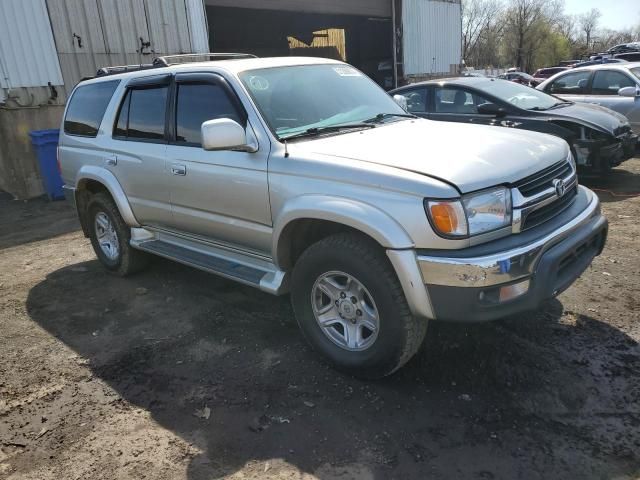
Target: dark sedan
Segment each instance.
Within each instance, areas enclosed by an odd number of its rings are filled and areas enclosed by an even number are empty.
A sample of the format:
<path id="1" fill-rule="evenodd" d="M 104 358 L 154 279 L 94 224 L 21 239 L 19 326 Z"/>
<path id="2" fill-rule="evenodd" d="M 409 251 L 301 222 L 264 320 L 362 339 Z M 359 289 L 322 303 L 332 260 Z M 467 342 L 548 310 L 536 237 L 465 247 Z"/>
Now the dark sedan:
<path id="1" fill-rule="evenodd" d="M 569 102 L 537 90 L 508 81 L 497 79 L 467 77 L 429 81 L 405 86 L 389 93 L 411 113 L 431 120 L 462 122 L 530 130 L 559 136 L 569 143 L 579 166 L 605 175 L 613 167 L 633 156 L 639 137 L 633 133 L 627 119 L 614 111 L 594 105 Z"/>

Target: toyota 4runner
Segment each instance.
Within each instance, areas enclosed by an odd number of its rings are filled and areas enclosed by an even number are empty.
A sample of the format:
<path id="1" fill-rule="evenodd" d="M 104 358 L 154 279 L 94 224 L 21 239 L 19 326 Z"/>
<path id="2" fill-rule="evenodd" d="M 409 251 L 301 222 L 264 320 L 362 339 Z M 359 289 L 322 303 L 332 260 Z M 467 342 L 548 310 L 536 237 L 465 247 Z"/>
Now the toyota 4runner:
<path id="1" fill-rule="evenodd" d="M 576 166 L 567 144 L 559 138 L 532 132 L 430 121 L 411 116 L 364 74 L 343 62 L 313 58 L 253 58 L 247 55 L 211 55 L 196 63 L 194 56 L 161 57 L 151 65 L 102 69 L 96 78 L 79 82 L 67 104 L 59 146 L 59 160 L 68 198 L 75 202 L 81 224 L 103 266 L 123 276 L 142 269 L 152 254 L 164 257 L 279 295 L 290 293 L 297 321 L 308 342 L 335 366 L 355 375 L 373 378 L 391 374 L 411 358 L 422 343 L 429 320 L 473 322 L 491 320 L 535 308 L 570 286 L 604 248 L 608 221 L 601 215 L 598 197 L 577 183 Z"/>

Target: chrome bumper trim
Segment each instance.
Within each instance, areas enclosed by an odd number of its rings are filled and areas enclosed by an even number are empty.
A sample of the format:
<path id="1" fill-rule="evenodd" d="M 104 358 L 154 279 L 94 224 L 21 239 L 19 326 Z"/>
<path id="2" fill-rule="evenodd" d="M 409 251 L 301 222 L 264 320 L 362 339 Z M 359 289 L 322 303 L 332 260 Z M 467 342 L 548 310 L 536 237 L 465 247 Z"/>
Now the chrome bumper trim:
<path id="1" fill-rule="evenodd" d="M 599 211 L 599 198 L 590 191 L 591 201 L 585 210 L 571 221 L 546 236 L 526 245 L 503 252 L 480 257 L 468 258 L 455 258 L 426 256 L 418 255 L 417 259 L 425 285 L 434 285 L 460 287 L 489 287 L 515 281 L 532 275 L 542 254 L 554 245 L 566 238 L 574 231 L 590 221 Z"/>

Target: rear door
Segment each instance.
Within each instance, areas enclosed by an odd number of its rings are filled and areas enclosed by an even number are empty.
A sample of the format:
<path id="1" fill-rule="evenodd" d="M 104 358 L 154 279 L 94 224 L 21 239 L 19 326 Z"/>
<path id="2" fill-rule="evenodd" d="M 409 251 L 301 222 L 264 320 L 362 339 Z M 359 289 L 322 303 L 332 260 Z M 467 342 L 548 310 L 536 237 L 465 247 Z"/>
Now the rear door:
<path id="1" fill-rule="evenodd" d="M 220 74 L 210 73 L 184 73 L 175 75 L 174 96 L 171 116 L 172 140 L 167 150 L 172 208 L 172 225 L 177 230 L 213 241 L 224 243 L 261 254 L 270 255 L 271 247 L 271 214 L 268 189 L 267 166 L 270 145 L 259 145 L 258 151 L 253 153 L 238 151 L 205 151 L 201 146 L 201 124 L 207 120 L 229 118 L 244 126 L 249 137 L 253 137 L 253 130 L 247 119 L 247 113 L 230 85 Z"/>
<path id="2" fill-rule="evenodd" d="M 106 143 L 105 165 L 116 177 L 127 197 L 136 218 L 141 224 L 153 226 L 168 226 L 171 220 L 171 209 L 165 158 L 167 149 L 166 120 L 170 75 L 157 75 L 149 77 L 142 77 L 130 81 L 122 98 L 113 126 L 112 136 Z"/>

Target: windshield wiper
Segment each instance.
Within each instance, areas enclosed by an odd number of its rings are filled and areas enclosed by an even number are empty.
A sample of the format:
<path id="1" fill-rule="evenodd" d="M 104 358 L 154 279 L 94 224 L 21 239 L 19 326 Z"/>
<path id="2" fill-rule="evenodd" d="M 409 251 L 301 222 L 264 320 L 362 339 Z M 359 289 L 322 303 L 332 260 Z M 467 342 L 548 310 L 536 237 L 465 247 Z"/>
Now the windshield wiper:
<path id="1" fill-rule="evenodd" d="M 548 108 L 551 109 L 557 108 L 562 106 L 573 105 L 573 102 L 565 101 L 561 102 L 559 102 Z"/>
<path id="2" fill-rule="evenodd" d="M 412 114 L 392 113 L 381 113 L 373 117 L 363 121 L 366 123 L 381 123 L 386 119 L 391 117 L 410 118 L 414 119 L 418 118 L 417 116 Z"/>
<path id="3" fill-rule="evenodd" d="M 324 133 L 338 132 L 344 130 L 376 128 L 370 123 L 350 123 L 352 124 L 333 125 L 321 127 L 316 127 L 310 128 L 302 132 L 294 134 L 288 136 L 280 137 L 280 140 L 289 140 L 299 138 L 311 137 L 318 136 Z"/>

